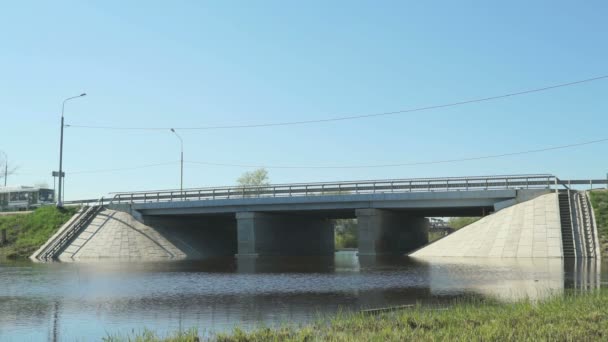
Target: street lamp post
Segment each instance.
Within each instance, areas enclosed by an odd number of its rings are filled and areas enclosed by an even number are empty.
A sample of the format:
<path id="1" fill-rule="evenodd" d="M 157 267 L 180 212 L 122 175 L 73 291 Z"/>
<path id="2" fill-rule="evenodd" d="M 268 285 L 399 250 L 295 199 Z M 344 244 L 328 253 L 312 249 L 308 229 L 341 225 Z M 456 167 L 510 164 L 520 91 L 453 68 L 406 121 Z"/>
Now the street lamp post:
<path id="1" fill-rule="evenodd" d="M 62 195 L 63 175 L 62 165 L 63 145 L 64 118 L 65 103 L 70 100 L 86 96 L 86 93 L 79 94 L 80 95 L 68 98 L 63 101 L 62 106 L 61 122 L 60 137 L 60 145 L 59 168 L 59 179 L 58 186 L 57 207 L 62 207 L 63 205 Z"/>
<path id="2" fill-rule="evenodd" d="M 179 134 L 174 130 L 176 129 L 171 128 L 171 132 L 172 132 L 179 138 L 181 147 L 181 151 L 180 170 L 180 192 L 183 192 L 183 140 Z"/>

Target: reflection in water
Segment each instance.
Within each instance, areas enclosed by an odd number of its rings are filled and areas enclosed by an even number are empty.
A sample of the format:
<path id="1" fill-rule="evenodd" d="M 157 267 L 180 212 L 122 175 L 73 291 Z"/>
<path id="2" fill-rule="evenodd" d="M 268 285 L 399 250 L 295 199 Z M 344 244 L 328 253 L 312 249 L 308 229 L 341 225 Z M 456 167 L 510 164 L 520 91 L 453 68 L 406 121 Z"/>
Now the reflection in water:
<path id="1" fill-rule="evenodd" d="M 486 259 L 466 258 L 438 258 L 424 261 L 429 265 L 431 277 L 430 281 L 432 293 L 460 293 L 464 291 L 479 294 L 483 296 L 501 300 L 515 300 L 527 298 L 533 300 L 541 299 L 551 295 L 563 294 L 564 285 L 564 264 L 562 259 L 555 258 L 547 259 L 524 258 L 520 259 L 513 258 L 505 259 L 490 258 Z"/>
<path id="2" fill-rule="evenodd" d="M 32 264 L 28 262 L 0 264 L 0 340 L 55 340 L 96 339 L 110 333 L 126 333 L 147 327 L 163 332 L 196 326 L 202 331 L 229 330 L 235 325 L 250 327 L 261 324 L 271 325 L 289 322 L 301 323 L 315 319 L 320 314 L 331 314 L 341 310 L 354 310 L 415 303 L 442 303 L 461 296 L 481 296 L 509 300 L 527 297 L 535 299 L 570 288 L 583 290 L 598 287 L 602 278 L 597 261 L 578 261 L 555 259 L 452 259 L 413 260 L 406 258 L 357 257 L 355 252 L 338 252 L 334 258 L 318 257 L 283 257 L 152 263 Z"/>
<path id="3" fill-rule="evenodd" d="M 602 263 L 600 259 L 584 259 L 580 260 L 570 259 L 564 259 L 565 279 L 564 287 L 569 289 L 580 290 L 588 290 L 598 288 L 600 287 L 602 282 L 601 273 Z M 607 271 L 608 264 L 604 263 L 604 270 Z"/>

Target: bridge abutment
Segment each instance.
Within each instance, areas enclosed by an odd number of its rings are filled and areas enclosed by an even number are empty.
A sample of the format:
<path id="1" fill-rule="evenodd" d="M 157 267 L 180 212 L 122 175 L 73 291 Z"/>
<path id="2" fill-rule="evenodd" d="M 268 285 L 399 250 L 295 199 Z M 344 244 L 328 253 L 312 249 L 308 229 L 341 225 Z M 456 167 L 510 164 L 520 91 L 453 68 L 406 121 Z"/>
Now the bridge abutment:
<path id="1" fill-rule="evenodd" d="M 333 224 L 329 219 L 317 217 L 297 215 L 284 215 L 255 212 L 238 212 L 236 216 L 237 223 L 238 257 L 270 255 L 329 255 L 334 253 L 334 241 Z"/>
<path id="2" fill-rule="evenodd" d="M 358 224 L 358 233 L 359 255 L 365 256 L 382 255 L 401 255 L 420 247 L 428 243 L 428 230 L 429 224 L 428 219 L 421 217 L 411 216 L 405 213 L 380 209 L 357 209 L 356 213 Z"/>
<path id="3" fill-rule="evenodd" d="M 145 224 L 154 228 L 162 235 L 178 247 L 187 254 L 188 258 L 201 258 L 225 256 L 233 256 L 237 249 L 236 238 L 236 223 L 233 217 L 227 216 L 217 216 L 213 217 L 197 216 L 144 216 L 143 220 Z"/>

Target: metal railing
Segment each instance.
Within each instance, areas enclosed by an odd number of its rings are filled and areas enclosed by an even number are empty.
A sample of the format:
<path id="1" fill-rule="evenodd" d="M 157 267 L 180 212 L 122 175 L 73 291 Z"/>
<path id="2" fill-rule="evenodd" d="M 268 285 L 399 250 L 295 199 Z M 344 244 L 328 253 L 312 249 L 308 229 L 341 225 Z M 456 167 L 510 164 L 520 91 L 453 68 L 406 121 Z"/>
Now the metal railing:
<path id="1" fill-rule="evenodd" d="M 87 199 L 77 200 L 65 201 L 63 202 L 64 206 L 95 206 L 100 205 L 98 206 L 103 206 L 109 202 L 109 200 L 102 197 L 100 198 L 94 199 Z"/>
<path id="2" fill-rule="evenodd" d="M 78 215 L 70 224 L 66 229 L 53 239 L 43 251 L 39 254 L 38 258 L 39 260 L 48 261 L 54 259 L 76 236 L 95 216 L 102 208 L 102 207 L 98 205 L 96 206 L 90 206 L 82 209 Z"/>
<path id="3" fill-rule="evenodd" d="M 603 186 L 603 187 L 608 188 L 608 178 L 606 179 L 578 179 L 562 180 L 560 181 L 563 186 L 568 186 L 566 187 L 571 188 L 577 186 L 584 186 L 591 190 L 599 188 Z M 594 186 L 598 186 L 596 187 L 594 189 Z"/>
<path id="4" fill-rule="evenodd" d="M 454 191 L 517 189 L 555 189 L 564 187 L 564 182 L 552 175 L 544 174 L 540 175 L 486 176 L 474 177 L 426 178 L 340 182 L 324 183 L 304 183 L 267 185 L 263 186 L 202 188 L 193 189 L 145 191 L 122 193 L 115 193 L 110 203 L 139 203 L 206 200 L 248 198 L 288 197 L 305 196 L 342 195 L 417 192 Z"/>

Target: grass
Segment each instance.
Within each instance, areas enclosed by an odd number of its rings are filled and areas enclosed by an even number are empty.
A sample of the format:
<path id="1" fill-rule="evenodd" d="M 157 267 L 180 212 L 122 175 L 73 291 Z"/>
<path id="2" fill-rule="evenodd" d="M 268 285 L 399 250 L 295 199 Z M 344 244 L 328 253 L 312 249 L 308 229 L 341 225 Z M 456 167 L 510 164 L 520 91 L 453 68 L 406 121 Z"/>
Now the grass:
<path id="1" fill-rule="evenodd" d="M 460 229 L 481 219 L 481 217 L 451 217 L 448 221 L 448 226 L 456 230 Z"/>
<path id="2" fill-rule="evenodd" d="M 179 331 L 174 333 L 167 336 L 160 336 L 155 332 L 148 329 L 144 329 L 141 333 L 137 333 L 133 331 L 132 334 L 124 336 L 116 334 L 114 335 L 109 335 L 101 340 L 107 342 L 117 342 L 121 341 L 138 342 L 158 341 L 169 342 L 193 342 L 200 341 L 197 329 L 191 329 L 184 331 Z"/>
<path id="3" fill-rule="evenodd" d="M 590 197 L 595 215 L 600 243 L 602 248 L 601 253 L 604 258 L 608 257 L 608 190 L 596 190 L 590 192 Z"/>
<path id="4" fill-rule="evenodd" d="M 443 232 L 430 231 L 428 234 L 428 242 L 430 243 L 435 241 L 446 236 Z"/>
<path id="5" fill-rule="evenodd" d="M 0 216 L 0 230 L 7 229 L 7 243 L 0 247 L 0 255 L 9 258 L 26 258 L 30 255 L 43 244 L 66 222 L 74 215 L 77 209 L 72 207 L 68 208 L 59 209 L 53 206 L 47 206 L 36 209 L 34 212 L 28 214 L 10 215 L 6 215 Z"/>
<path id="6" fill-rule="evenodd" d="M 209 340 L 222 342 L 269 341 L 538 341 L 595 341 L 608 339 L 608 291 L 604 289 L 583 293 L 571 293 L 554 297 L 538 302 L 526 300 L 509 304 L 476 299 L 460 300 L 444 310 L 440 310 L 418 306 L 411 309 L 379 315 L 353 314 L 340 314 L 327 320 L 299 327 L 261 328 L 249 332 L 238 328 L 229 333 L 215 335 Z M 150 332 L 144 335 L 122 337 L 116 336 L 108 337 L 105 341 L 198 341 L 195 330 L 190 330 L 185 333 L 177 334 L 164 338 Z"/>

